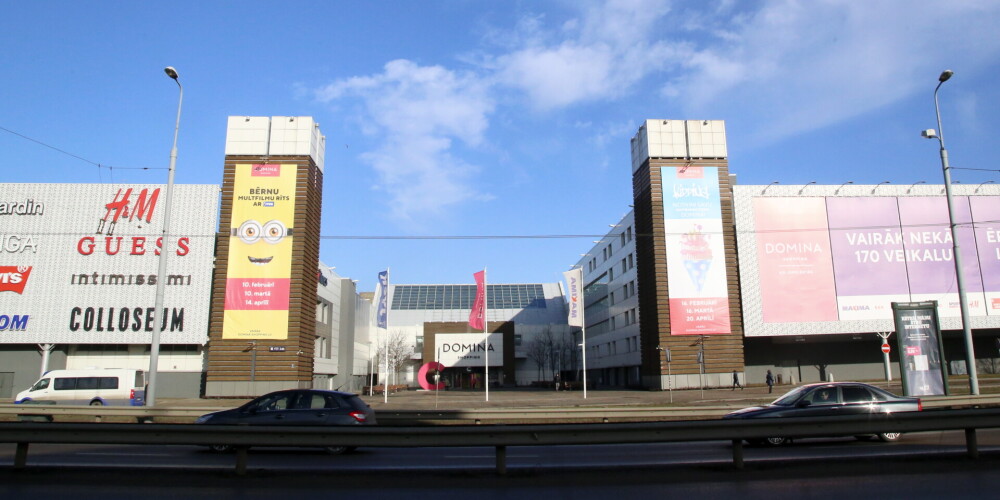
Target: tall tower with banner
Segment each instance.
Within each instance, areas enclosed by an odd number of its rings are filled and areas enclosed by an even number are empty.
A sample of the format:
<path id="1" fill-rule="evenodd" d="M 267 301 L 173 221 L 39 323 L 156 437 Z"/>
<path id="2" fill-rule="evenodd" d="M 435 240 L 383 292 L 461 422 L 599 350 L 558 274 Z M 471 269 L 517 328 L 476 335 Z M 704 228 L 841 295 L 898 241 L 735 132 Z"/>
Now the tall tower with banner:
<path id="1" fill-rule="evenodd" d="M 727 386 L 735 375 L 744 384 L 744 364 L 731 183 L 728 167 L 724 121 L 713 120 L 646 120 L 631 142 L 639 308 L 642 316 L 640 331 L 642 360 L 641 369 L 644 386 L 664 389 L 682 387 Z"/>
<path id="2" fill-rule="evenodd" d="M 312 117 L 241 117 L 229 117 L 211 312 L 205 391 L 206 397 L 247 397 L 281 389 L 312 387 L 315 317 L 325 140 Z"/>

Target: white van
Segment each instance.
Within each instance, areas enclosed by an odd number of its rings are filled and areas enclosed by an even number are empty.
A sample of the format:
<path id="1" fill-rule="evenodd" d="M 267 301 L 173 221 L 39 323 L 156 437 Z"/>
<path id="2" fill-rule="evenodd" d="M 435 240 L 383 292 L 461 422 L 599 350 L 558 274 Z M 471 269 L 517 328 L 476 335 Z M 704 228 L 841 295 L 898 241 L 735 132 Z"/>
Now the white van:
<path id="1" fill-rule="evenodd" d="M 114 368 L 107 369 L 53 370 L 43 375 L 32 387 L 19 393 L 15 399 L 15 404 L 34 402 L 43 402 L 51 404 L 66 404 L 100 406 L 105 405 L 123 405 L 140 406 L 144 405 L 145 372 L 141 370 Z"/>

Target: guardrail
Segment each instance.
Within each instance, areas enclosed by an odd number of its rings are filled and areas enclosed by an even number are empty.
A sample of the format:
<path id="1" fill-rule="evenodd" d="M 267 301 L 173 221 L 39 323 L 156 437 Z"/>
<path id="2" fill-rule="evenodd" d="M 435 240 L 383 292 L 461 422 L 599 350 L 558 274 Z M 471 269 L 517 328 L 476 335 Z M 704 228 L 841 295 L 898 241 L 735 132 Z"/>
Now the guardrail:
<path id="1" fill-rule="evenodd" d="M 506 474 L 506 448 L 513 446 L 619 444 L 727 440 L 732 442 L 733 464 L 738 470 L 743 468 L 743 441 L 778 436 L 791 438 L 875 434 L 883 432 L 907 432 L 965 430 L 967 455 L 978 458 L 976 429 L 1000 427 L 1000 409 L 975 409 L 971 410 L 946 410 L 858 416 L 727 420 L 708 420 L 642 423 L 420 426 L 367 426 L 311 427 L 191 425 L 184 424 L 6 423 L 0 424 L 0 442 L 17 444 L 14 469 L 26 468 L 29 445 L 33 443 L 76 444 L 191 445 L 230 445 L 236 448 L 236 474 L 245 476 L 247 467 L 247 448 L 253 446 L 447 447 L 495 447 L 496 473 Z"/>
<path id="2" fill-rule="evenodd" d="M 518 408 L 452 409 L 376 410 L 380 425 L 413 425 L 527 423 L 570 423 L 574 422 L 607 423 L 701 419 L 717 418 L 742 406 L 699 406 L 685 407 L 663 406 L 596 406 L 592 407 L 540 407 Z M 205 407 L 181 407 L 81 406 L 38 404 L 17 405 L 0 403 L 0 416 L 14 416 L 26 421 L 85 420 L 94 422 L 130 420 L 138 422 L 169 421 L 173 423 L 191 423 L 200 415 L 233 407 L 233 405 Z M 924 409 L 951 409 L 1000 406 L 1000 394 L 973 396 L 948 396 L 923 399 Z"/>

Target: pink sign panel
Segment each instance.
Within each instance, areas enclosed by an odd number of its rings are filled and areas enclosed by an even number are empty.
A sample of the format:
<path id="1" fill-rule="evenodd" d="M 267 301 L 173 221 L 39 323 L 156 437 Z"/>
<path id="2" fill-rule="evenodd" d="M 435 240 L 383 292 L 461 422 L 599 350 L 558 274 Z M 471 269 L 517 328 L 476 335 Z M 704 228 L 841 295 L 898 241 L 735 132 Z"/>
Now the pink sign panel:
<path id="1" fill-rule="evenodd" d="M 286 278 L 227 278 L 225 310 L 288 310 L 289 306 L 290 279 Z"/>
<path id="2" fill-rule="evenodd" d="M 765 322 L 837 321 L 837 307 L 832 268 L 830 241 L 826 230 L 827 222 L 826 208 L 822 198 L 755 198 L 754 203 L 758 244 L 757 253 L 759 268 L 763 318 Z"/>

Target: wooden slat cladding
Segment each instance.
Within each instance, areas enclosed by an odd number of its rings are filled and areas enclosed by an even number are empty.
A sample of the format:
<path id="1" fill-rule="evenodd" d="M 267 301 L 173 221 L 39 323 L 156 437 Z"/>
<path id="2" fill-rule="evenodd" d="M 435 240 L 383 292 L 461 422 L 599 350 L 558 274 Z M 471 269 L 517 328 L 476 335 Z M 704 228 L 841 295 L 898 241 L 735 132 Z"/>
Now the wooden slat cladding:
<path id="1" fill-rule="evenodd" d="M 673 375 L 697 374 L 700 370 L 698 355 L 703 337 L 706 373 L 724 373 L 744 370 L 742 314 L 737 265 L 734 207 L 727 161 L 717 160 L 672 161 L 655 159 L 649 160 L 633 174 L 633 190 L 636 237 L 637 278 L 640 314 L 641 373 L 645 378 L 667 375 L 667 366 L 658 347 L 671 349 L 672 358 L 670 369 Z M 666 244 L 663 205 L 664 196 L 660 167 L 682 167 L 686 165 L 718 167 L 723 229 L 723 237 L 731 329 L 730 334 L 694 335 L 671 335 L 670 324 L 668 273 L 686 271 L 668 269 L 666 257 Z"/>
<path id="2" fill-rule="evenodd" d="M 236 164 L 273 163 L 296 166 L 295 214 L 292 226 L 294 232 L 290 287 L 288 337 L 282 340 L 257 340 L 254 379 L 258 381 L 288 381 L 290 386 L 309 385 L 312 379 L 315 338 L 316 291 L 321 228 L 322 186 L 323 174 L 309 156 L 265 157 L 253 156 L 227 156 L 224 166 L 218 236 L 216 243 L 216 263 L 213 284 L 206 372 L 206 383 L 221 382 L 246 382 L 250 381 L 251 361 L 250 340 L 222 339 L 229 245 L 229 228 L 231 228 Z M 271 348 L 284 349 L 271 352 Z"/>

